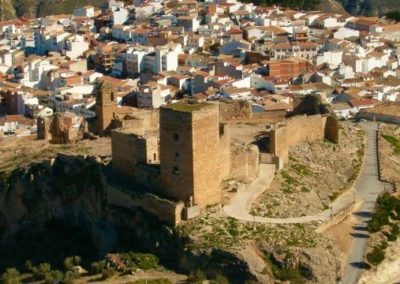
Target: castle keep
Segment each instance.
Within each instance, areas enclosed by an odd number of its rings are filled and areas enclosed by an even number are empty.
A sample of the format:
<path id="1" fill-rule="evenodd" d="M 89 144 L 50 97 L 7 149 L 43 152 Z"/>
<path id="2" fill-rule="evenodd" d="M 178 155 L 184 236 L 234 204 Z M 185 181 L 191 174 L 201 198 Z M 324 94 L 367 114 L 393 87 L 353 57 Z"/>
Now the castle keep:
<path id="1" fill-rule="evenodd" d="M 219 118 L 219 108 L 218 104 L 201 103 L 191 104 L 184 102 L 167 106 L 160 109 L 160 158 L 161 180 L 162 185 L 165 189 L 167 195 L 177 199 L 187 201 L 192 200 L 193 202 L 202 206 L 221 202 L 221 195 L 220 184 L 222 180 L 220 168 L 221 162 L 220 145 L 223 140 L 220 138 L 227 134 L 224 131 L 224 125 L 220 125 Z M 223 146 L 229 148 L 229 144 Z"/>

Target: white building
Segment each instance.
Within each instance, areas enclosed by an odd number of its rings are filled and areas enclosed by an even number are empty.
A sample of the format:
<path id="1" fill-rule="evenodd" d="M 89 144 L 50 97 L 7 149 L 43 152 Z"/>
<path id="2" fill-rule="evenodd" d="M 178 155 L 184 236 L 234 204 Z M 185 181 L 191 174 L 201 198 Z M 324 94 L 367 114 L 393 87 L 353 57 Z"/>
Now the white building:
<path id="1" fill-rule="evenodd" d="M 28 63 L 20 69 L 17 69 L 14 71 L 15 75 L 15 81 L 24 85 L 25 86 L 33 88 L 34 87 L 43 88 L 45 87 L 46 79 L 47 72 L 53 70 L 57 69 L 58 67 L 51 64 L 48 60 L 44 60 L 40 58 L 33 58 L 32 60 L 28 61 Z"/>
<path id="2" fill-rule="evenodd" d="M 77 17 L 82 17 L 91 18 L 95 16 L 95 8 L 92 6 L 83 6 L 85 7 L 81 7 L 74 9 L 74 16 Z"/>
<path id="3" fill-rule="evenodd" d="M 145 56 L 153 52 L 154 54 L 154 48 L 152 47 L 143 46 L 139 46 L 137 47 L 133 47 L 129 48 L 126 52 L 125 57 L 126 70 L 129 77 L 134 77 L 141 73 L 146 71 L 147 67 L 152 67 L 150 66 L 146 66 Z"/>
<path id="4" fill-rule="evenodd" d="M 151 82 L 142 86 L 140 90 L 137 95 L 137 102 L 139 108 L 158 108 L 162 105 L 164 105 L 172 99 L 172 96 L 170 87 L 161 85 L 155 82 Z"/>
<path id="5" fill-rule="evenodd" d="M 118 8 L 114 10 L 113 9 L 112 15 L 112 19 L 113 25 L 123 25 L 128 19 L 129 15 L 129 11 L 125 8 Z"/>
<path id="6" fill-rule="evenodd" d="M 316 63 L 318 65 L 322 65 L 320 64 L 326 63 L 333 66 L 337 66 L 341 64 L 342 62 L 343 55 L 343 51 L 339 50 L 337 51 L 330 51 L 324 52 L 320 55 L 317 56 Z"/>

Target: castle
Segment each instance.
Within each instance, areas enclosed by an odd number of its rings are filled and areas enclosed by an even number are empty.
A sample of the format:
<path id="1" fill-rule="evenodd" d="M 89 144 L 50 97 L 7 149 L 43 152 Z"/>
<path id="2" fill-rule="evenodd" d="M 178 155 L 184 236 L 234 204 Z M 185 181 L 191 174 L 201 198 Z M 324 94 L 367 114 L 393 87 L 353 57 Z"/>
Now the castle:
<path id="1" fill-rule="evenodd" d="M 112 167 L 116 176 L 128 180 L 133 187 L 139 187 L 151 196 L 153 207 L 144 209 L 150 211 L 161 219 L 173 224 L 179 224 L 181 218 L 189 219 L 198 215 L 201 208 L 222 202 L 222 181 L 232 178 L 250 183 L 257 177 L 260 163 L 273 163 L 278 171 L 288 160 L 288 152 L 290 147 L 302 141 L 310 141 L 320 139 L 328 139 L 337 144 L 339 128 L 338 121 L 329 115 L 298 116 L 275 123 L 267 133 L 268 139 L 267 147 L 269 153 L 260 153 L 259 147 L 253 143 L 245 144 L 231 143 L 231 130 L 226 121 L 247 121 L 246 102 L 199 102 L 192 100 L 181 100 L 181 101 L 163 106 L 158 110 L 138 110 L 135 115 L 118 119 L 115 114 L 107 119 L 111 127 L 112 153 Z M 101 92 L 100 104 L 105 104 L 104 96 L 113 96 L 111 91 Z M 104 116 L 99 121 L 104 127 Z M 113 100 L 108 98 L 109 103 Z"/>
<path id="2" fill-rule="evenodd" d="M 159 130 L 151 129 L 143 130 L 118 128 L 112 132 L 112 152 L 113 158 L 112 165 L 116 173 L 132 178 L 136 181 L 170 199 L 177 201 L 182 201 L 189 207 L 196 205 L 203 207 L 221 202 L 221 181 L 229 176 L 230 140 L 229 129 L 225 124 L 220 123 L 219 108 L 218 104 L 212 103 L 201 103 L 189 101 L 182 101 L 177 103 L 161 107 L 159 117 Z"/>

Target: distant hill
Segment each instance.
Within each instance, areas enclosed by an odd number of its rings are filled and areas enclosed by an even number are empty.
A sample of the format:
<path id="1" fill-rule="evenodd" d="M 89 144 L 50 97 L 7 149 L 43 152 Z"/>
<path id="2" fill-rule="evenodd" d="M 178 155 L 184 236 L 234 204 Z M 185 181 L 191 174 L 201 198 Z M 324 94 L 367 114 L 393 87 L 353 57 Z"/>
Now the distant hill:
<path id="1" fill-rule="evenodd" d="M 396 10 L 400 10 L 400 0 L 339 0 L 348 13 L 355 15 L 379 16 L 385 14 L 390 11 Z"/>
<path id="2" fill-rule="evenodd" d="M 0 16 L 4 19 L 11 19 L 17 17 L 30 17 L 28 18 L 45 16 L 53 14 L 70 14 L 73 12 L 74 8 L 86 5 L 90 5 L 99 6 L 106 1 L 102 0 L 2 0 L 3 6 L 0 12 Z"/>
<path id="3" fill-rule="evenodd" d="M 318 10 L 337 13 L 347 13 L 355 15 L 366 15 L 370 16 L 377 15 L 384 15 L 387 11 L 400 10 L 400 0 L 241 0 L 245 2 L 252 2 L 258 5 L 270 5 L 275 4 L 280 5 L 294 9 L 305 10 Z M 2 0 L 2 7 L 0 14 L 1 19 L 9 19 L 17 17 L 39 17 L 54 14 L 68 14 L 72 13 L 74 8 L 81 6 L 88 5 L 100 6 L 105 0 Z M 125 0 L 125 2 L 133 2 L 130 0 Z"/>

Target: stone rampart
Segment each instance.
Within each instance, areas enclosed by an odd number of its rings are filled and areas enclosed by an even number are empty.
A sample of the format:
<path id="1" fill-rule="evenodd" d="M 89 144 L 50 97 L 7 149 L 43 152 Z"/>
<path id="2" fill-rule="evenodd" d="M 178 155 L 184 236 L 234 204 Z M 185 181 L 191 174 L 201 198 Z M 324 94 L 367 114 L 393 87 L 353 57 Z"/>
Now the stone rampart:
<path id="1" fill-rule="evenodd" d="M 220 115 L 220 119 L 221 121 L 244 120 L 251 119 L 252 116 L 251 103 L 247 101 L 240 101 L 237 100 L 233 101 L 220 101 L 219 105 Z"/>
<path id="2" fill-rule="evenodd" d="M 230 173 L 229 177 L 245 181 L 245 182 L 249 182 L 256 178 L 258 174 L 260 159 L 259 148 L 255 145 L 231 145 L 231 154 Z"/>
<path id="3" fill-rule="evenodd" d="M 155 216 L 161 220 L 169 224 L 174 226 L 178 225 L 181 221 L 182 212 L 184 205 L 182 202 L 173 202 L 169 200 L 161 198 L 153 194 L 148 193 L 140 195 L 135 194 L 131 193 L 124 189 L 113 186 L 109 186 L 107 192 L 107 200 L 109 205 L 116 206 L 128 209 L 133 210 L 138 207 L 142 208 L 145 211 Z"/>
<path id="4" fill-rule="evenodd" d="M 270 131 L 270 153 L 286 162 L 288 161 L 290 148 L 298 143 L 306 141 L 312 141 L 326 138 L 335 143 L 337 143 L 339 136 L 339 126 L 337 120 L 334 118 L 329 118 L 325 116 L 317 115 L 311 116 L 297 116 L 287 119 L 284 123 L 277 125 L 274 129 Z"/>

